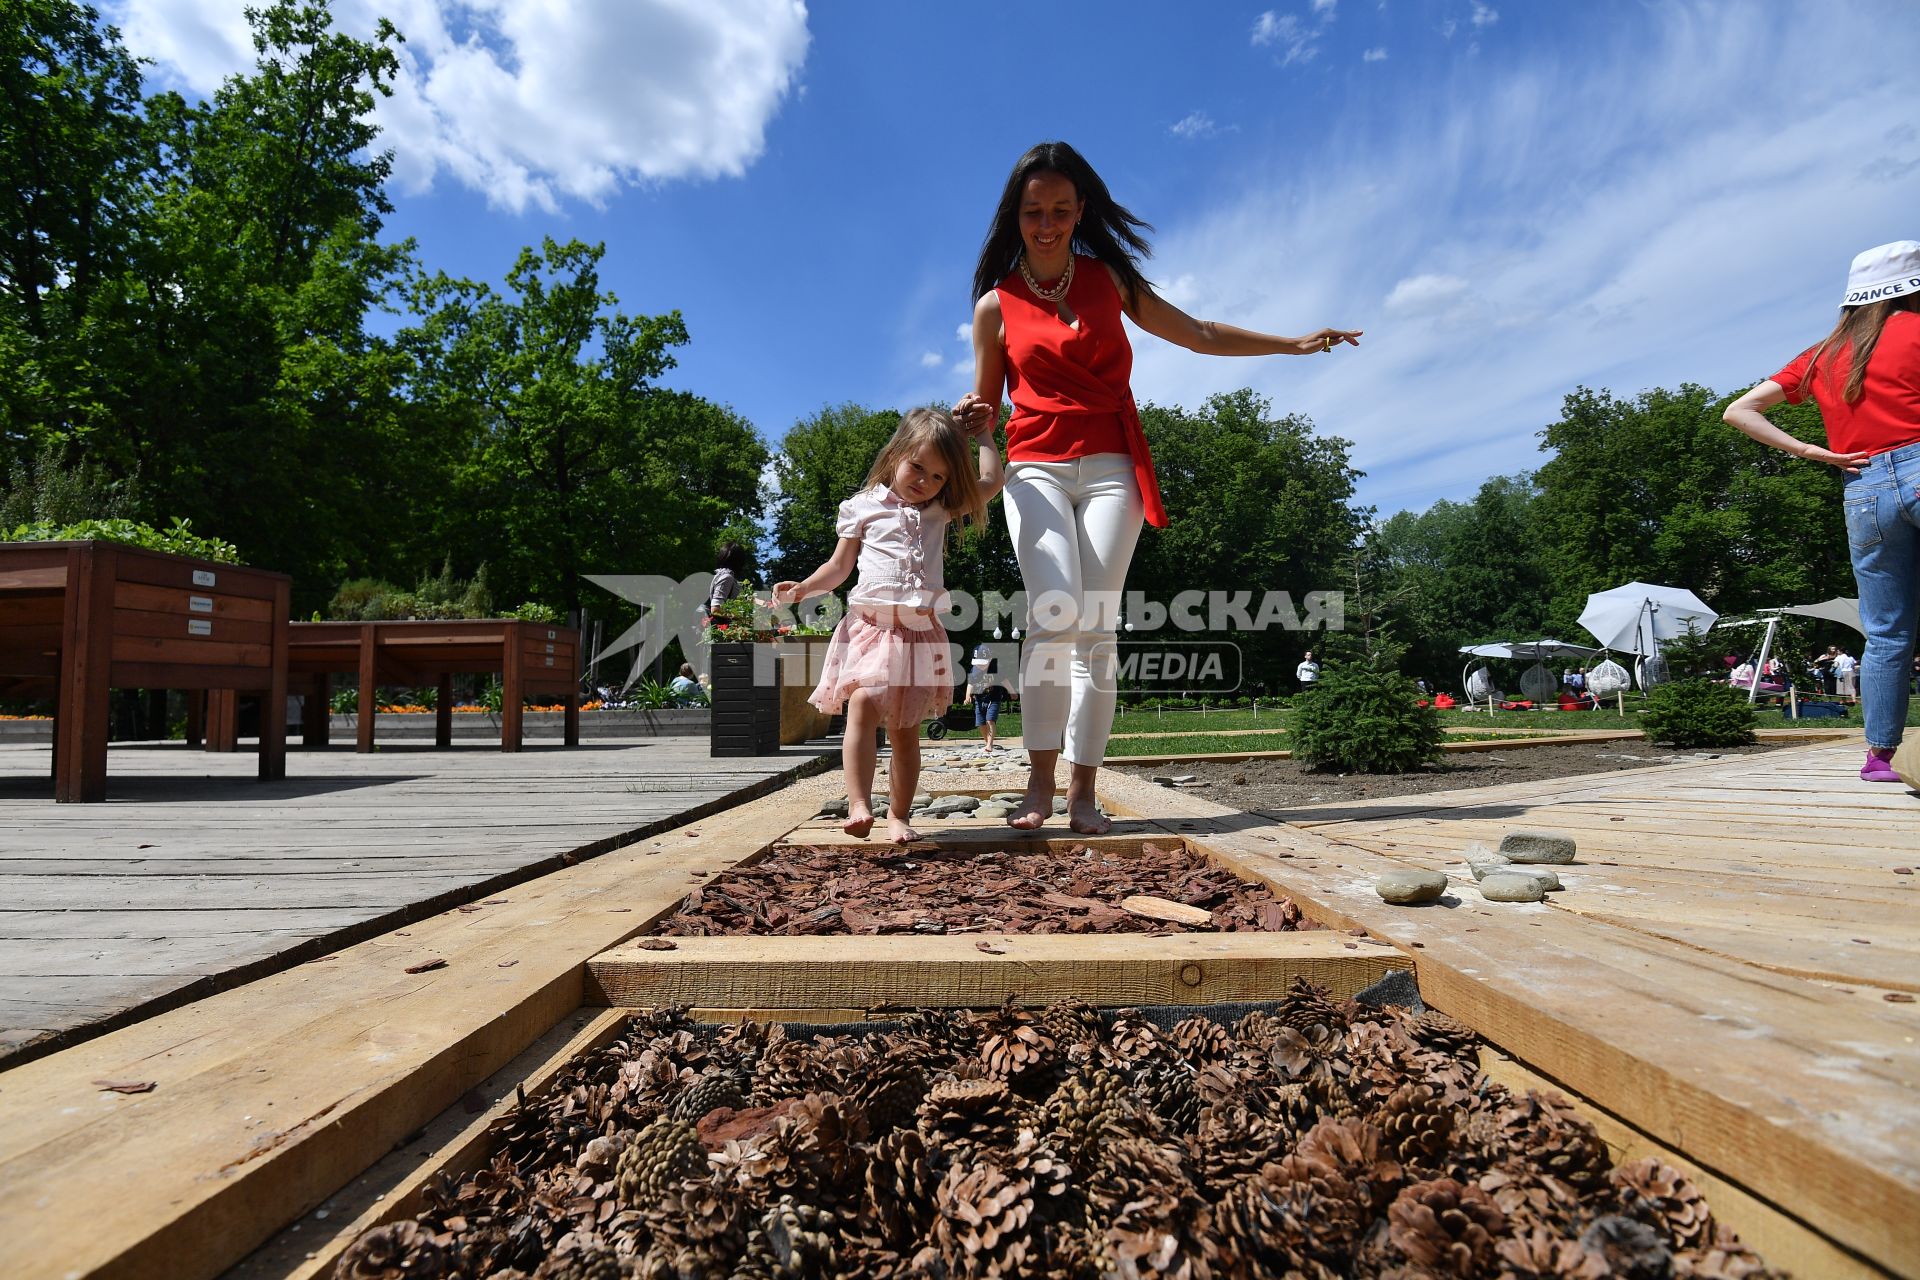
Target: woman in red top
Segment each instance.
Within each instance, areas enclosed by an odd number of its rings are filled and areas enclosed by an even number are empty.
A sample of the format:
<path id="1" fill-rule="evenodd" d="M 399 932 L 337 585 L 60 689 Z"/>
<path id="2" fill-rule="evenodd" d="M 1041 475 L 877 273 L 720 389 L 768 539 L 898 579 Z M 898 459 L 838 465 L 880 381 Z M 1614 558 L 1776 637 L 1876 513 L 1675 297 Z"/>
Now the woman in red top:
<path id="1" fill-rule="evenodd" d="M 1132 359 L 1122 314 L 1149 333 L 1206 355 L 1318 354 L 1357 340 L 1360 333 L 1326 328 L 1302 338 L 1279 337 L 1192 318 L 1157 296 L 1138 270 L 1150 228 L 1117 203 L 1088 163 L 1066 143 L 1048 141 L 1026 152 L 1010 175 L 982 249 L 973 282 L 976 385 L 953 412 L 970 429 L 997 421 L 1003 391 L 1011 400 L 1005 509 L 1028 600 L 1029 640 L 1021 663 L 1022 735 L 1033 766 L 1024 800 L 1008 821 L 1016 829 L 1038 829 L 1052 812 L 1056 763 L 1063 746 L 1072 768 L 1067 800 L 1069 824 L 1077 832 L 1100 835 L 1110 825 L 1095 807 L 1094 780 L 1115 714 L 1115 631 L 1124 579 L 1143 520 L 1164 527 L 1166 518 L 1129 382 Z"/>
<path id="2" fill-rule="evenodd" d="M 1920 596 L 1920 242 L 1900 241 L 1863 252 L 1854 259 L 1839 322 L 1826 338 L 1731 404 L 1725 421 L 1766 445 L 1845 470 L 1845 519 L 1866 642 L 1859 672 L 1868 754 L 1860 776 L 1867 781 L 1902 782 L 1889 763 L 1903 736 Z M 1810 395 L 1818 404 L 1830 447 L 1824 449 L 1801 441 L 1769 423 L 1764 412 L 1782 402 L 1799 403 Z"/>

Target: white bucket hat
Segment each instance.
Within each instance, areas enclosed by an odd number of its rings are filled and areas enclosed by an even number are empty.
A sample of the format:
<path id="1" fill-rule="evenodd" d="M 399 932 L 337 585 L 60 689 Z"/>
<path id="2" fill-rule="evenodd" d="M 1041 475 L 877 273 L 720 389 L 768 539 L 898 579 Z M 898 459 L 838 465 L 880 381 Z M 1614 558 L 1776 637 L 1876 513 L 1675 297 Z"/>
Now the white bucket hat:
<path id="1" fill-rule="evenodd" d="M 1894 242 L 1864 251 L 1855 257 L 1850 268 L 1844 307 L 1856 306 L 1889 299 L 1920 295 L 1920 241 L 1906 240 Z"/>

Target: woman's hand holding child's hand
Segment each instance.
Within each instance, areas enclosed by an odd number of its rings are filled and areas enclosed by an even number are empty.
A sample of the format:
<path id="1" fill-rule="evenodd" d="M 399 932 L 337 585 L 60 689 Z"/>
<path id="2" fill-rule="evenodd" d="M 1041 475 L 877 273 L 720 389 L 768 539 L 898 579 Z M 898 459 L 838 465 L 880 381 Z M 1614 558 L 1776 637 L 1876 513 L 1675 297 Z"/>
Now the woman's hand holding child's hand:
<path id="1" fill-rule="evenodd" d="M 772 602 L 775 607 L 800 602 L 801 584 L 795 581 L 785 581 L 774 584 L 772 591 Z"/>
<path id="2" fill-rule="evenodd" d="M 982 399 L 975 393 L 970 392 L 963 396 L 953 409 L 952 414 L 959 426 L 970 436 L 977 437 L 991 432 L 995 425 L 992 406 Z"/>

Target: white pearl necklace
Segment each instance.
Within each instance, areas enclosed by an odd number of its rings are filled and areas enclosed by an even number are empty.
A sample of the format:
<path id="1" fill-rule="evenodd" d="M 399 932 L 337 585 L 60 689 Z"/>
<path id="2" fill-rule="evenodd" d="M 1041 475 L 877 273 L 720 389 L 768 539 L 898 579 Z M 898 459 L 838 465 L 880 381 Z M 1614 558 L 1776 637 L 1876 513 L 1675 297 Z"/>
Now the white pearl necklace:
<path id="1" fill-rule="evenodd" d="M 1043 301 L 1057 303 L 1066 297 L 1074 276 L 1074 256 L 1070 253 L 1066 269 L 1052 289 L 1042 289 L 1031 270 L 1024 251 L 1020 256 L 1018 264 L 1023 280 L 1032 292 Z"/>

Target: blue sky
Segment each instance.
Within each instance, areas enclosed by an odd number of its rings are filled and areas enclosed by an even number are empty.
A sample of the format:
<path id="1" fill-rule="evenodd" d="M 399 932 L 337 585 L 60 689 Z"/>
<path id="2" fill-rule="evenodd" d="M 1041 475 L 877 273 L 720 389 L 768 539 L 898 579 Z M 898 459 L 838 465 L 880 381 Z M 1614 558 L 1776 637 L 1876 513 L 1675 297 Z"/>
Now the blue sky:
<path id="1" fill-rule="evenodd" d="M 408 36 L 401 91 L 380 110 L 396 162 L 390 234 L 415 237 L 432 267 L 497 282 L 521 247 L 548 235 L 606 241 L 604 281 L 628 312 L 682 311 L 692 336 L 668 382 L 735 407 L 775 444 L 793 422 L 832 402 L 898 406 L 957 397 L 971 382 L 967 296 L 974 257 L 1006 172 L 1033 141 L 1063 137 L 1089 157 L 1119 199 L 1157 227 L 1148 277 L 1195 315 L 1291 334 L 1330 324 L 1367 329 L 1362 348 L 1308 358 L 1210 359 L 1136 335 L 1136 391 L 1141 399 L 1196 407 L 1208 394 L 1248 386 L 1354 443 L 1363 500 L 1387 513 L 1471 494 L 1485 477 L 1539 465 L 1536 435 L 1576 384 L 1631 392 L 1691 380 L 1729 391 L 1769 374 L 1831 325 L 1852 253 L 1889 239 L 1920 238 L 1920 113 L 1910 81 L 1920 61 L 1920 6 L 1909 0 L 1549 3 L 1545 0 L 1302 0 L 1289 4 L 931 4 L 868 0 L 335 0 L 341 25 L 363 32 L 383 12 Z M 201 93 L 250 61 L 240 0 L 113 0 L 104 7 L 161 83 Z"/>

